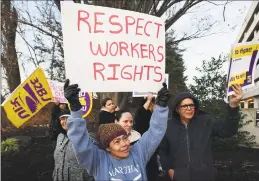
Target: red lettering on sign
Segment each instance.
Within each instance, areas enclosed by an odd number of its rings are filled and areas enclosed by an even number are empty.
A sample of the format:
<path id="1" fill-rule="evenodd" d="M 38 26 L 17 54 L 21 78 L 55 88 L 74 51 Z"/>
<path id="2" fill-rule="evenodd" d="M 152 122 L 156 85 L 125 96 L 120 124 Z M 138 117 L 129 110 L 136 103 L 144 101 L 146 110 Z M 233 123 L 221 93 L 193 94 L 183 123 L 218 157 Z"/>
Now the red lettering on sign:
<path id="1" fill-rule="evenodd" d="M 154 46 L 151 44 L 149 44 L 149 59 L 152 59 L 155 61 L 156 61 L 156 59 L 154 53 Z M 151 57 L 152 54 L 152 58 Z"/>
<path id="2" fill-rule="evenodd" d="M 145 44 L 140 44 L 141 58 L 148 58 L 148 55 L 144 55 L 144 52 L 148 52 L 148 49 L 146 47 L 148 46 Z"/>
<path id="3" fill-rule="evenodd" d="M 161 49 L 163 49 L 161 51 L 164 51 L 163 48 L 164 50 L 163 46 L 159 46 L 157 49 L 158 56 L 159 55 L 162 57 L 156 61 L 161 62 L 164 60 L 164 56 L 162 52 L 160 52 L 160 48 Z"/>
<path id="4" fill-rule="evenodd" d="M 155 23 L 153 24 L 157 25 L 157 29 L 156 38 L 158 38 L 159 37 L 160 29 L 162 25 L 163 24 Z"/>
<path id="5" fill-rule="evenodd" d="M 113 67 L 113 71 L 111 72 L 113 72 L 113 76 L 112 77 L 108 77 L 107 80 L 118 80 L 118 78 L 116 76 L 116 67 L 120 66 L 120 64 L 109 64 L 108 67 Z"/>
<path id="6" fill-rule="evenodd" d="M 144 27 L 144 31 L 145 35 L 149 37 L 150 35 L 151 34 L 147 33 L 147 26 L 148 24 L 152 24 L 152 22 L 151 21 L 147 21 Z"/>
<path id="7" fill-rule="evenodd" d="M 98 21 L 98 16 L 103 15 L 105 15 L 105 13 L 99 12 L 95 12 L 94 15 L 94 33 L 104 33 L 104 31 L 102 30 L 97 30 L 97 25 L 103 25 L 103 22 L 102 21 Z"/>
<path id="8" fill-rule="evenodd" d="M 161 67 L 158 67 L 158 66 L 154 68 L 154 72 L 158 75 L 159 75 L 160 78 L 158 79 L 152 79 L 156 82 L 160 82 L 162 79 Z M 156 70 L 158 69 L 161 71 Z"/>
<path id="9" fill-rule="evenodd" d="M 119 42 L 120 48 L 120 55 L 122 56 L 123 55 L 122 50 L 124 50 L 127 54 L 127 56 L 130 56 L 128 50 L 128 44 L 125 42 Z"/>
<path id="10" fill-rule="evenodd" d="M 135 18 L 132 16 L 125 16 L 116 14 L 112 14 L 109 16 L 104 12 L 95 12 L 91 14 L 91 13 L 84 10 L 78 10 L 77 28 L 80 32 L 83 24 L 87 25 L 88 31 L 90 33 L 103 33 L 106 31 L 111 33 L 112 34 L 119 34 L 123 33 L 126 34 L 130 34 L 140 36 L 145 36 L 149 37 L 152 36 L 158 38 L 160 34 L 162 25 L 161 23 L 149 21 L 144 18 Z M 107 29 L 102 28 L 105 22 L 106 26 Z M 151 36 L 150 32 L 154 32 Z M 155 29 L 154 30 L 156 31 L 149 31 L 151 30 Z"/>
<path id="11" fill-rule="evenodd" d="M 162 76 L 161 67 L 157 66 L 149 65 L 140 66 L 142 65 L 127 65 L 113 64 L 109 64 L 105 65 L 99 62 L 95 62 L 93 65 L 94 73 L 94 79 L 97 80 L 104 80 L 102 81 L 111 80 L 123 80 L 121 79 L 134 81 L 141 80 L 152 80 L 155 82 L 161 82 L 162 80 Z M 105 75 L 104 73 L 110 70 L 112 72 L 112 76 L 108 76 L 107 73 Z M 152 77 L 151 78 L 151 74 L 156 76 Z M 100 76 L 97 76 L 97 72 L 98 74 Z M 142 76 L 145 75 L 147 76 Z"/>
<path id="12" fill-rule="evenodd" d="M 150 68 L 154 68 L 154 66 L 150 66 L 146 65 L 143 67 L 147 68 L 147 80 L 149 80 L 150 72 Z"/>
<path id="13" fill-rule="evenodd" d="M 109 51 L 111 56 L 117 56 L 117 54 L 119 50 L 119 46 L 116 42 L 112 42 L 110 46 Z"/>
<path id="14" fill-rule="evenodd" d="M 141 35 L 143 34 L 139 33 L 139 29 L 143 28 L 143 26 L 138 25 L 141 23 L 139 22 L 145 20 L 142 18 L 137 18 L 136 32 L 136 35 Z"/>
<path id="15" fill-rule="evenodd" d="M 105 57 L 108 56 L 124 56 L 126 55 L 130 57 L 133 57 L 145 59 L 149 59 L 155 61 L 161 62 L 165 59 L 164 52 L 164 46 L 158 46 L 154 47 L 154 45 L 150 44 L 129 43 L 129 44 L 125 42 L 105 42 L 105 44 L 95 43 L 92 41 L 89 42 L 90 51 L 92 55 Z"/>
<path id="16" fill-rule="evenodd" d="M 106 43 L 106 47 L 104 52 L 102 48 L 103 47 L 99 44 L 98 43 L 98 47 L 96 51 L 94 53 L 93 43 L 94 42 L 90 41 L 90 49 L 92 54 L 96 56 L 101 54 L 102 56 L 106 56 L 108 53 L 108 47 L 109 45 L 107 41 Z"/>
<path id="17" fill-rule="evenodd" d="M 134 73 L 133 77 L 134 76 L 133 80 L 136 81 L 136 76 L 139 74 L 140 75 L 138 80 L 142 80 L 143 71 L 143 67 L 141 65 L 139 72 L 137 69 L 139 68 L 136 66 L 135 65 Z"/>
<path id="18" fill-rule="evenodd" d="M 131 65 L 127 65 L 123 67 L 121 71 L 121 76 L 123 79 L 130 80 L 132 79 L 132 74 L 131 74 L 124 69 L 128 68 L 133 66 Z M 128 77 L 125 76 L 126 74 L 127 76 Z"/>
<path id="19" fill-rule="evenodd" d="M 125 16 L 125 22 L 126 30 L 126 34 L 130 33 L 129 32 L 129 25 L 134 25 L 135 23 L 135 19 L 131 16 Z"/>
<path id="20" fill-rule="evenodd" d="M 98 62 L 96 62 L 92 65 L 94 65 L 94 77 L 96 81 L 97 79 L 97 73 L 99 73 L 102 77 L 103 80 L 105 80 L 104 76 L 102 72 L 105 68 L 105 67 L 102 63 Z"/>
<path id="21" fill-rule="evenodd" d="M 88 12 L 83 10 L 79 10 L 78 13 L 78 22 L 77 20 L 78 24 L 78 31 L 82 30 L 80 29 L 81 25 L 81 21 L 82 21 L 88 25 L 89 33 L 91 33 L 91 27 L 88 21 L 89 15 L 89 13 Z"/>
<path id="22" fill-rule="evenodd" d="M 116 19 L 114 18 L 118 19 L 118 16 L 116 15 L 112 15 L 111 17 L 110 15 L 109 21 L 111 25 L 118 26 L 119 28 L 119 30 L 110 30 L 110 33 L 117 34 L 121 33 L 123 29 L 122 25 L 118 22 L 114 22 L 113 19 Z"/>

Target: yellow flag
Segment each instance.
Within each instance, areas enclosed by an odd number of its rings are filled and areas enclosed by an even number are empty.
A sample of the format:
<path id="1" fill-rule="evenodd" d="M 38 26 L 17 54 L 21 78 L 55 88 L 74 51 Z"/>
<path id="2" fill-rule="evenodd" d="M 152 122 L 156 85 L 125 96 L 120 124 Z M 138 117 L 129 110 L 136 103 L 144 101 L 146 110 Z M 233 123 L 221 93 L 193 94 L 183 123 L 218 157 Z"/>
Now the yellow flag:
<path id="1" fill-rule="evenodd" d="M 18 128 L 26 122 L 40 110 L 47 104 L 53 100 L 53 96 L 47 80 L 43 69 L 41 68 L 37 68 L 23 83 L 18 86 L 5 102 L 2 104 L 5 111 L 9 120 L 13 123 L 12 124 Z"/>

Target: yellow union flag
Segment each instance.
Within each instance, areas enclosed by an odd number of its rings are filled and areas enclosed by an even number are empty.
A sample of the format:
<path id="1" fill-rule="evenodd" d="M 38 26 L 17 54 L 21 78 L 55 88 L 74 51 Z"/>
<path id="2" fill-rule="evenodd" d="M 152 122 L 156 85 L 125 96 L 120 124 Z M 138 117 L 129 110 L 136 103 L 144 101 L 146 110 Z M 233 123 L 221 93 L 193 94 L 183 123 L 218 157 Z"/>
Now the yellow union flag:
<path id="1" fill-rule="evenodd" d="M 18 86 L 7 100 L 3 103 L 3 107 L 6 113 L 8 118 L 12 123 L 12 124 L 18 128 L 26 122 L 47 104 L 53 100 L 53 96 L 47 80 L 43 70 L 42 68 L 37 68 L 23 83 Z"/>

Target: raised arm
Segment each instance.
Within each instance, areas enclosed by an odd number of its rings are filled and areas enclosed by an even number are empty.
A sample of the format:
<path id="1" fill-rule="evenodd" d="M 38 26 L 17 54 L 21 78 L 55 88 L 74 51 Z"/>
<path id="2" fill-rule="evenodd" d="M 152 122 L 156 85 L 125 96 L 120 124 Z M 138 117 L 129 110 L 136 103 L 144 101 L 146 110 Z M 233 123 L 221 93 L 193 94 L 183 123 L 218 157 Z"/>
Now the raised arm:
<path id="1" fill-rule="evenodd" d="M 69 85 L 69 80 L 67 79 L 65 84 L 64 87 L 64 94 L 66 98 L 70 104 L 71 112 L 72 110 L 71 115 L 68 119 L 67 123 L 68 133 L 68 137 L 72 143 L 74 148 L 76 157 L 78 162 L 81 166 L 87 170 L 90 175 L 95 176 L 97 173 L 99 168 L 100 162 L 103 158 L 105 156 L 103 151 L 93 144 L 89 136 L 88 131 L 86 126 L 86 122 L 82 117 L 81 105 L 79 101 L 78 95 L 80 90 L 77 85 Z"/>
<path id="2" fill-rule="evenodd" d="M 239 109 L 238 107 L 234 108 L 231 108 L 228 104 L 227 107 L 227 112 L 224 119 L 222 120 L 216 120 L 212 118 L 213 119 L 213 123 L 212 136 L 217 136 L 223 138 L 231 137 L 232 136 L 236 134 L 238 130 L 239 120 L 240 122 L 240 116 Z"/>
<path id="3" fill-rule="evenodd" d="M 152 101 L 153 95 L 152 93 L 149 93 L 146 100 L 145 104 L 143 106 L 145 110 L 149 110 L 148 109 Z"/>
<path id="4" fill-rule="evenodd" d="M 168 110 L 167 103 L 170 98 L 170 94 L 166 87 L 166 85 L 164 85 L 164 86 L 158 93 L 158 95 L 156 101 L 156 105 L 150 121 L 150 126 L 147 132 L 145 132 L 138 142 L 133 146 L 133 149 L 137 149 L 141 154 L 143 158 L 143 163 L 147 163 L 157 148 L 165 134 L 167 126 L 168 114 Z"/>
<path id="5" fill-rule="evenodd" d="M 241 86 L 236 84 L 237 85 L 233 85 L 232 88 L 234 92 L 229 98 L 229 104 L 227 108 L 227 113 L 224 120 L 218 121 L 213 119 L 214 124 L 213 127 L 212 132 L 212 136 L 218 136 L 224 138 L 232 136 L 236 134 L 238 130 L 238 126 L 240 118 L 239 110 L 238 105 L 242 99 L 243 97 L 243 92 Z"/>
<path id="6" fill-rule="evenodd" d="M 76 157 L 78 162 L 81 166 L 87 170 L 90 175 L 95 176 L 98 171 L 99 165 L 100 165 L 100 161 L 104 155 L 103 151 L 99 149 L 96 145 L 94 145 L 89 135 L 88 131 L 86 127 L 86 122 L 82 117 L 82 111 L 80 110 L 76 112 L 72 112 L 70 118 L 69 116 L 67 124 L 68 130 L 68 137 L 72 143 L 74 148 Z"/>

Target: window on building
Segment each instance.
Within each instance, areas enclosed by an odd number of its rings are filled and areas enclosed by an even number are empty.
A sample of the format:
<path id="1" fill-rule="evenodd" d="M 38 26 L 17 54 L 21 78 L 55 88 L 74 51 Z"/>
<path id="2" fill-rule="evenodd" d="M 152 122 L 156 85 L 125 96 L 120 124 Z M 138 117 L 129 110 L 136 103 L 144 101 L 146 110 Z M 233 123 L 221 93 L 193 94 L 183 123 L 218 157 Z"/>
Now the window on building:
<path id="1" fill-rule="evenodd" d="M 253 99 L 249 99 L 248 102 L 248 108 L 254 108 L 254 100 Z"/>
<path id="2" fill-rule="evenodd" d="M 242 101 L 240 103 L 240 108 L 245 108 L 245 103 L 246 102 Z"/>
<path id="3" fill-rule="evenodd" d="M 259 127 L 259 108 L 256 112 L 256 126 Z"/>

